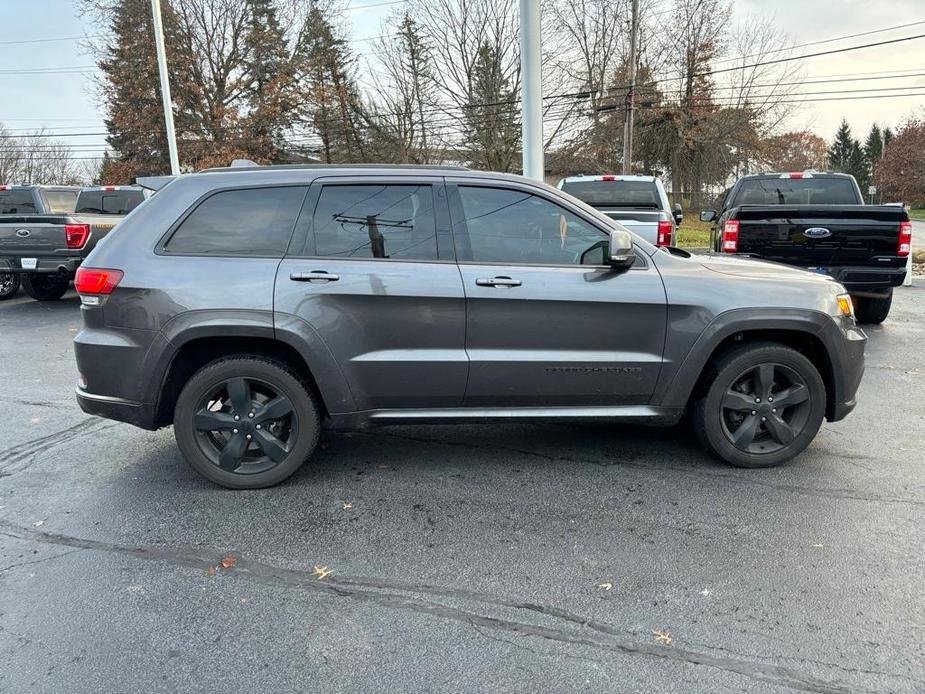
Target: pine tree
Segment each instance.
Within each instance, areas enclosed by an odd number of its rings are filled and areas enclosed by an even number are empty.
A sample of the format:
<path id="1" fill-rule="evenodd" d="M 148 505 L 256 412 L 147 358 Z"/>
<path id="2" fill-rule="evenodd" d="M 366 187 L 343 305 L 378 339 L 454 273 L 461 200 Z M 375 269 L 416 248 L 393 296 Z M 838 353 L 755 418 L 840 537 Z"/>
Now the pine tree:
<path id="1" fill-rule="evenodd" d="M 862 192 L 866 194 L 870 179 L 870 164 L 863 148 L 857 140 L 852 140 L 851 149 L 846 168 L 842 170 L 846 173 L 851 174 L 856 180 Z"/>
<path id="2" fill-rule="evenodd" d="M 883 139 L 881 131 L 878 125 L 874 123 L 871 128 L 864 145 L 864 151 L 868 160 L 872 165 L 881 159 L 883 150 Z"/>
<path id="3" fill-rule="evenodd" d="M 844 118 L 836 134 L 833 142 L 828 151 L 828 165 L 831 170 L 844 172 L 848 170 L 851 158 L 856 142 L 852 136 L 850 127 Z"/>
<path id="4" fill-rule="evenodd" d="M 345 40 L 337 35 L 333 25 L 317 2 L 312 0 L 296 46 L 294 59 L 300 70 L 299 90 L 303 103 L 303 114 L 320 138 L 322 158 L 326 163 L 352 161 L 362 161 L 365 157 L 365 146 L 362 127 L 363 111 L 355 78 L 355 65 Z"/>
<path id="5" fill-rule="evenodd" d="M 882 130 L 882 145 L 884 152 L 893 138 L 893 134 L 890 128 L 887 127 Z"/>
<path id="6" fill-rule="evenodd" d="M 296 102 L 292 87 L 292 61 L 286 46 L 285 34 L 280 25 L 274 0 L 248 0 L 249 24 L 245 39 L 248 56 L 245 65 L 250 81 L 247 98 L 248 113 L 244 120 L 243 130 L 251 135 L 249 148 L 257 159 L 271 162 L 278 161 L 285 146 L 284 134 Z"/>
<path id="7" fill-rule="evenodd" d="M 480 46 L 473 69 L 472 84 L 467 104 L 464 108 L 464 128 L 470 160 L 476 167 L 496 171 L 509 171 L 513 168 L 521 131 L 517 118 L 516 96 L 507 78 L 503 75 L 499 55 L 489 42 L 485 41 Z"/>
<path id="8" fill-rule="evenodd" d="M 102 95 L 106 111 L 107 142 L 118 155 L 104 170 L 104 183 L 130 183 L 138 176 L 170 173 L 169 160 L 153 34 L 151 6 L 147 0 L 118 0 L 111 14 L 111 29 L 114 39 L 98 62 L 104 77 Z M 163 3 L 162 12 L 169 64 L 175 52 L 171 48 L 176 45 L 176 24 L 169 4 Z M 183 83 L 175 78 L 171 84 L 174 94 L 182 97 Z"/>

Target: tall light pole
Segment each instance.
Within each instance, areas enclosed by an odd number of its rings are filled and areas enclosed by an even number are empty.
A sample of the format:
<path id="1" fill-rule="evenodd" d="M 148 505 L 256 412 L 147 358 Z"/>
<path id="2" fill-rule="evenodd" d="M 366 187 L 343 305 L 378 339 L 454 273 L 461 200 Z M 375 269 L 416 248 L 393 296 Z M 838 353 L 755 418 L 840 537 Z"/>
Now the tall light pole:
<path id="1" fill-rule="evenodd" d="M 520 37 L 522 93 L 522 156 L 524 176 L 543 181 L 544 175 L 542 100 L 541 35 L 540 0 L 520 0 Z"/>
<path id="2" fill-rule="evenodd" d="M 632 0 L 632 12 L 630 46 L 628 70 L 628 92 L 626 98 L 626 112 L 624 132 L 624 146 L 622 174 L 627 175 L 632 174 L 633 127 L 636 72 L 638 34 L 639 30 L 639 0 Z"/>
<path id="3" fill-rule="evenodd" d="M 152 4 L 153 24 L 157 58 L 161 87 L 165 123 L 172 175 L 179 175 L 180 171 L 172 111 L 172 103 L 167 66 L 161 14 L 160 0 L 151 0 Z"/>

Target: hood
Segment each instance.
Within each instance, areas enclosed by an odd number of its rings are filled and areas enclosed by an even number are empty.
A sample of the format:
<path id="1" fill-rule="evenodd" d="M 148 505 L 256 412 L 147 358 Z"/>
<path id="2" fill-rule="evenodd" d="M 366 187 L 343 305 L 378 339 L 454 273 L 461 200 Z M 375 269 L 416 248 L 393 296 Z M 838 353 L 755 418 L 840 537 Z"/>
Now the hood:
<path id="1" fill-rule="evenodd" d="M 715 254 L 706 256 L 695 256 L 697 261 L 706 269 L 722 274 L 757 279 L 774 279 L 787 281 L 836 282 L 833 278 L 813 272 L 780 263 L 737 256 Z"/>

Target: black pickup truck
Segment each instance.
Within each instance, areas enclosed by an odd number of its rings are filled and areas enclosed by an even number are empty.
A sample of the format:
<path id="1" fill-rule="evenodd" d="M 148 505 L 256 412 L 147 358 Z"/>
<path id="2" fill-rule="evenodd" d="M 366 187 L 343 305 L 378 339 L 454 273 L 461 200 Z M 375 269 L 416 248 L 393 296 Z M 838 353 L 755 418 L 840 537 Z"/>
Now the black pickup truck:
<path id="1" fill-rule="evenodd" d="M 36 186 L 1 186 L 0 202 L 5 192 L 10 200 L 17 197 L 17 202 L 3 205 L 0 217 L 0 288 L 8 285 L 12 276 L 13 291 L 3 299 L 13 295 L 21 279 L 23 290 L 35 300 L 57 300 L 66 292 L 78 266 L 91 250 L 129 212 L 144 200 L 146 192 L 137 186 L 111 186 L 74 189 L 69 210 L 45 205 L 42 198 L 47 191 Z"/>
<path id="2" fill-rule="evenodd" d="M 881 323 L 887 316 L 891 307 L 893 287 L 902 284 L 911 247 L 912 226 L 905 209 L 899 205 L 865 205 L 856 180 L 848 174 L 808 171 L 795 173 L 776 173 L 744 176 L 738 180 L 723 199 L 718 210 L 702 210 L 701 221 L 712 222 L 711 245 L 714 252 L 749 256 L 788 264 L 833 277 L 847 288 L 852 297 L 858 321 L 862 323 Z"/>

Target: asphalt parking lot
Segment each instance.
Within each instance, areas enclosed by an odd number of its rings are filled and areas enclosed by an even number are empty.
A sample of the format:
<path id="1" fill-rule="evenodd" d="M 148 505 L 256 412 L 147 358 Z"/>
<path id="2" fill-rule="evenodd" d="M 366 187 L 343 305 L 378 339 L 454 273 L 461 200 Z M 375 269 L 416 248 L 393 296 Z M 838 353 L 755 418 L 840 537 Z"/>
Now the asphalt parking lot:
<path id="1" fill-rule="evenodd" d="M 75 372 L 71 343 L 80 323 L 77 296 L 44 305 L 20 296 L 0 308 L 0 692 L 222 691 L 226 692 L 347 691 L 922 691 L 925 687 L 925 481 L 925 388 L 925 285 L 899 289 L 889 321 L 872 331 L 859 407 L 850 418 L 825 427 L 804 456 L 782 469 L 748 471 L 726 467 L 700 452 L 687 430 L 640 430 L 610 425 L 506 424 L 397 428 L 325 437 L 316 458 L 287 483 L 269 490 L 230 493 L 201 479 L 182 462 L 170 429 L 152 433 L 82 415 L 72 397 Z"/>

